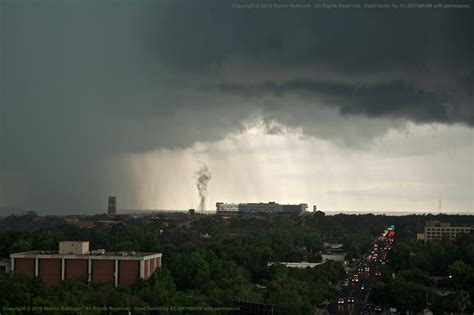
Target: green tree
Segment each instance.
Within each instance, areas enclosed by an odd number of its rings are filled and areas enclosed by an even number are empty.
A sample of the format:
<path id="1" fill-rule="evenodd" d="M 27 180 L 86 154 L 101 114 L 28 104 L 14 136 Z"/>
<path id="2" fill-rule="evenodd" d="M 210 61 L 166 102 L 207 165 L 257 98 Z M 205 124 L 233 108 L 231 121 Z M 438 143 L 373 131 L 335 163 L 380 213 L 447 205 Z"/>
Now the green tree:
<path id="1" fill-rule="evenodd" d="M 157 306 L 167 306 L 178 305 L 179 294 L 170 272 L 166 267 L 162 267 L 147 280 L 138 282 L 131 288 L 133 293 L 142 300 L 150 305 Z"/>
<path id="2" fill-rule="evenodd" d="M 398 271 L 404 269 L 408 269 L 409 267 L 410 255 L 411 250 L 410 245 L 404 242 L 398 242 L 394 247 L 391 252 L 389 258 L 389 263 L 393 270 Z"/>
<path id="3" fill-rule="evenodd" d="M 461 314 L 464 314 L 465 309 L 471 305 L 471 298 L 468 292 L 464 291 L 458 291 L 456 294 L 454 301 L 454 303 Z"/>
<path id="4" fill-rule="evenodd" d="M 9 251 L 10 253 L 14 253 L 30 251 L 32 250 L 32 240 L 30 239 L 21 239 L 17 241 L 16 241 L 9 247 Z"/>
<path id="5" fill-rule="evenodd" d="M 267 300 L 270 303 L 275 305 L 276 313 L 279 314 L 310 314 L 312 310 L 312 306 L 310 302 L 310 292 L 308 287 L 302 282 L 290 277 L 279 277 L 271 282 L 268 287 Z"/>
<path id="6" fill-rule="evenodd" d="M 199 289 L 209 280 L 210 274 L 210 267 L 204 255 L 201 251 L 196 251 L 188 255 L 186 255 L 179 261 L 173 276 L 176 278 L 178 288 L 183 289 L 183 290 L 188 289 L 194 290 Z"/>
<path id="7" fill-rule="evenodd" d="M 381 283 L 374 286 L 371 291 L 371 299 L 379 304 L 387 306 L 394 306 L 401 311 L 416 311 L 420 310 L 425 306 L 426 300 L 426 290 L 423 285 L 414 283 L 408 282 L 403 278 L 397 278 L 396 280 L 388 283 Z"/>
<path id="8" fill-rule="evenodd" d="M 420 284 L 425 285 L 427 286 L 431 284 L 431 282 L 427 275 L 427 272 L 424 271 L 419 269 L 407 269 L 409 270 L 405 270 L 401 271 L 399 275 L 404 278 L 409 282 L 419 283 Z"/>
<path id="9" fill-rule="evenodd" d="M 454 289 L 459 290 L 467 287 L 470 280 L 473 276 L 473 268 L 462 261 L 458 260 L 451 264 L 448 269 L 450 274 L 451 280 L 451 284 Z"/>
<path id="10" fill-rule="evenodd" d="M 304 239 L 304 243 L 306 247 L 311 253 L 320 251 L 323 247 L 323 242 L 321 237 L 319 233 L 313 232 L 310 233 L 305 235 Z"/>

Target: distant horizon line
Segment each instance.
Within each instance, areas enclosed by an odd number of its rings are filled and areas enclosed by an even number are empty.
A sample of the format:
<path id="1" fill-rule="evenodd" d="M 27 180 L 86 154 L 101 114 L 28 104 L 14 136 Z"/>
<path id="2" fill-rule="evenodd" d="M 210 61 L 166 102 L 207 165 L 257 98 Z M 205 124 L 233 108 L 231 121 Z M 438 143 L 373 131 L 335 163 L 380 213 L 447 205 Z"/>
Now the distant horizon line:
<path id="1" fill-rule="evenodd" d="M 474 215 L 474 211 L 420 211 L 392 210 L 394 211 L 376 210 L 371 211 L 369 210 L 315 210 L 317 211 L 321 211 L 328 215 L 347 214 L 363 214 L 386 215 L 398 216 L 409 215 Z M 57 213 L 53 212 L 49 213 L 39 210 L 27 210 L 13 209 L 18 210 L 7 214 L 0 215 L 0 217 L 5 217 L 10 215 L 25 214 L 29 212 L 34 212 L 39 215 L 48 216 L 89 216 L 94 215 L 107 214 L 107 210 L 105 209 L 101 212 L 97 212 L 94 210 L 82 212 L 62 213 Z M 163 212 L 187 213 L 190 209 L 117 209 L 117 215 Z M 194 209 L 195 213 L 206 214 L 212 214 L 216 213 L 216 210 L 200 210 Z M 306 211 L 306 213 L 313 213 L 316 211 Z M 5 209 L 9 207 L 0 207 Z"/>

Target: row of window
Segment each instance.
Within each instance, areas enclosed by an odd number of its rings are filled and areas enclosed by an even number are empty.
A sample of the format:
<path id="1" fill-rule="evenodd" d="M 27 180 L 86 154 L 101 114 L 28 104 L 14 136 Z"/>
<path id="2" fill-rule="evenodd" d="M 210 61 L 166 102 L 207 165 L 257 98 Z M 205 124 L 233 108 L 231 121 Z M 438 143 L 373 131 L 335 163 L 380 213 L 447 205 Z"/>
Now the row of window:
<path id="1" fill-rule="evenodd" d="M 469 232 L 470 230 L 470 228 L 426 228 L 427 231 L 439 231 L 454 232 Z"/>
<path id="2" fill-rule="evenodd" d="M 462 234 L 467 232 L 461 231 L 462 232 L 450 231 L 427 231 L 426 234 L 452 234 L 456 235 L 457 234 Z"/>

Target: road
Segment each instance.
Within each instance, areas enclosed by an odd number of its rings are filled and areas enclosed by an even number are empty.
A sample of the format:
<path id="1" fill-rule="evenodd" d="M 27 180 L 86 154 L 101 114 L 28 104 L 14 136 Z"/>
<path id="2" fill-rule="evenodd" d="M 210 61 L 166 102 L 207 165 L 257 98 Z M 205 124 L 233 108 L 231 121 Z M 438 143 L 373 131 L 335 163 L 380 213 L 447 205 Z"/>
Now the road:
<path id="1" fill-rule="evenodd" d="M 382 309 L 378 306 L 368 304 L 370 294 L 370 290 L 377 281 L 381 274 L 380 269 L 381 265 L 387 262 L 387 257 L 395 236 L 394 227 L 390 226 L 372 243 L 371 251 L 362 258 L 357 265 L 354 271 L 347 276 L 349 283 L 341 288 L 337 295 L 336 299 L 329 304 L 326 309 L 328 314 L 342 314 L 346 315 L 359 314 L 382 314 Z"/>

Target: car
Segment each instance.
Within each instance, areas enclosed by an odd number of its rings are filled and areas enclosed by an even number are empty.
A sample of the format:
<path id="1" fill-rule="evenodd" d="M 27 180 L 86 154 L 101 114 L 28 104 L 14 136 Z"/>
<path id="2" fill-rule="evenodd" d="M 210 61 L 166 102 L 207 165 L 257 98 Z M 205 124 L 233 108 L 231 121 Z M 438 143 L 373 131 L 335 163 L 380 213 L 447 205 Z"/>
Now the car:
<path id="1" fill-rule="evenodd" d="M 383 310 L 384 309 L 380 306 L 374 306 L 374 311 L 377 312 L 382 312 Z"/>
<path id="2" fill-rule="evenodd" d="M 367 266 L 365 269 L 365 272 L 369 272 L 370 270 L 369 266 L 368 268 Z"/>
<path id="3" fill-rule="evenodd" d="M 374 307 L 373 306 L 369 304 L 365 304 L 363 308 L 364 311 L 368 312 L 372 312 L 374 311 Z"/>
<path id="4" fill-rule="evenodd" d="M 354 277 L 352 280 L 353 284 L 354 283 L 360 282 L 359 281 L 358 277 Z"/>
<path id="5" fill-rule="evenodd" d="M 339 305 L 343 305 L 345 302 L 344 298 L 340 298 L 337 300 L 337 304 Z"/>
<path id="6" fill-rule="evenodd" d="M 350 297 L 348 298 L 347 299 L 347 303 L 352 303 L 350 304 L 355 303 L 355 298 L 354 297 Z"/>
<path id="7" fill-rule="evenodd" d="M 380 277 L 381 276 L 381 272 L 379 271 L 378 270 L 375 274 L 375 276 Z"/>

